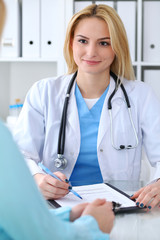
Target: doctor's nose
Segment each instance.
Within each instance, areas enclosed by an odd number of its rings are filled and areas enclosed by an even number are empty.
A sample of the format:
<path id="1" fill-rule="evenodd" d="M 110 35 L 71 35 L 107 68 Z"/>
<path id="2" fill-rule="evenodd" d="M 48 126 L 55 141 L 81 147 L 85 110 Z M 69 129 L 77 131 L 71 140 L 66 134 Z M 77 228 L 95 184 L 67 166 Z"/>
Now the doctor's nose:
<path id="1" fill-rule="evenodd" d="M 87 47 L 87 56 L 91 58 L 94 57 L 98 56 L 97 55 L 97 53 L 96 46 L 93 44 L 89 44 Z"/>

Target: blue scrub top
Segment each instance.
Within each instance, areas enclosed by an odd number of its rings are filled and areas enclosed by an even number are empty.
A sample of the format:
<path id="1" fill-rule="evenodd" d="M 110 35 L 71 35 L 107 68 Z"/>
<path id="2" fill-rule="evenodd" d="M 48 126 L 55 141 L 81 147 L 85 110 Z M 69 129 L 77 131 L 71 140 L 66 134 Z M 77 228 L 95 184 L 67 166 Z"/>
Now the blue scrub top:
<path id="1" fill-rule="evenodd" d="M 100 169 L 97 154 L 97 140 L 99 124 L 101 113 L 105 98 L 109 88 L 109 86 L 107 87 L 105 91 L 99 99 L 91 109 L 89 110 L 83 97 L 82 96 L 77 84 L 76 83 L 75 92 L 76 100 L 77 104 L 79 117 L 80 127 L 81 139 L 80 150 L 78 158 L 70 178 L 70 181 L 73 186 L 92 184 L 98 183 L 102 183 L 104 181 L 103 180 Z"/>

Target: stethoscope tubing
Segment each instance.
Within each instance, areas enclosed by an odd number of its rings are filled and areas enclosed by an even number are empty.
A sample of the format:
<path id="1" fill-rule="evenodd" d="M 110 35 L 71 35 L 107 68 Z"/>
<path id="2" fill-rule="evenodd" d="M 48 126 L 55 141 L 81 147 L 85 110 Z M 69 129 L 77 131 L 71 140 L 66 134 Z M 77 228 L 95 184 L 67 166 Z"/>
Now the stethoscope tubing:
<path id="1" fill-rule="evenodd" d="M 71 90 L 75 79 L 77 75 L 77 72 L 75 72 L 71 79 L 71 80 L 67 89 L 67 94 L 66 92 L 65 100 L 63 108 L 63 110 L 62 114 L 60 127 L 58 139 L 57 154 L 58 155 L 60 156 L 64 154 L 65 138 L 65 130 L 67 114 L 68 104 Z"/>
<path id="2" fill-rule="evenodd" d="M 131 107 L 129 99 L 126 91 L 123 85 L 118 77 L 111 71 L 110 70 L 110 74 L 113 78 L 115 82 L 115 88 L 111 94 L 108 100 L 108 109 L 110 118 L 111 130 L 110 132 L 111 136 L 111 143 L 114 149 L 118 150 L 127 149 L 132 149 L 137 147 L 138 145 L 138 137 L 136 131 L 131 114 Z M 136 142 L 134 146 L 129 145 L 127 146 L 121 145 L 118 147 L 115 146 L 113 132 L 113 127 L 112 110 L 112 106 L 111 101 L 114 96 L 116 93 L 119 87 L 120 86 L 123 92 L 127 106 L 130 120 L 133 130 L 135 136 Z M 60 168 L 63 169 L 65 168 L 67 164 L 67 160 L 65 159 L 63 155 L 64 153 L 65 142 L 65 138 L 66 122 L 68 105 L 71 91 L 72 87 L 77 75 L 77 70 L 73 75 L 70 81 L 65 98 L 65 100 L 63 108 L 61 120 L 59 134 L 58 138 L 58 142 L 57 151 L 58 161 L 64 162 L 64 168 Z"/>
<path id="3" fill-rule="evenodd" d="M 111 143 L 113 148 L 117 150 L 128 149 L 133 149 L 137 147 L 138 145 L 138 138 L 135 127 L 133 121 L 131 114 L 131 109 L 129 108 L 127 108 L 128 110 L 130 120 L 134 134 L 136 141 L 135 145 L 133 146 L 129 145 L 122 148 L 120 146 L 118 147 L 115 145 L 114 140 L 113 129 L 112 110 L 110 109 L 108 109 L 109 113 L 110 121 L 111 126 L 110 129 Z M 125 145 L 120 145 L 123 146 Z"/>
<path id="4" fill-rule="evenodd" d="M 111 71 L 110 70 L 110 75 L 112 76 L 115 81 L 115 88 L 111 95 L 110 96 L 108 100 L 108 108 L 110 119 L 111 129 L 110 133 L 111 135 L 111 141 L 113 148 L 117 150 L 128 149 L 133 149 L 137 147 L 138 145 L 138 138 L 135 126 L 133 122 L 133 120 L 131 114 L 131 105 L 126 91 L 123 85 L 118 77 Z M 126 146 L 125 145 L 121 145 L 118 147 L 117 148 L 114 142 L 113 127 L 112 109 L 112 106 L 111 101 L 115 94 L 118 89 L 119 85 L 120 86 L 124 95 L 127 106 L 129 117 L 134 134 L 136 141 L 135 145 L 134 146 L 130 145 Z"/>

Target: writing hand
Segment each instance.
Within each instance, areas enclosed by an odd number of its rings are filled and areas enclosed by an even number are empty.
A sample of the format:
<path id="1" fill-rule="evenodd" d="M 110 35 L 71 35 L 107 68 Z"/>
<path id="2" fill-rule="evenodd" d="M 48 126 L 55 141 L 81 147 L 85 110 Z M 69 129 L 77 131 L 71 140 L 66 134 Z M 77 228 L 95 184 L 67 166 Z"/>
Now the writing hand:
<path id="1" fill-rule="evenodd" d="M 54 174 L 62 180 L 62 182 L 54 178 L 48 174 L 39 174 L 39 173 L 34 175 L 34 178 L 36 182 L 39 187 L 41 192 L 45 198 L 46 199 L 58 199 L 65 196 L 69 191 L 68 190 L 69 184 L 65 182 L 65 178 L 66 179 L 68 178 L 63 174 L 60 172 L 55 172 Z"/>

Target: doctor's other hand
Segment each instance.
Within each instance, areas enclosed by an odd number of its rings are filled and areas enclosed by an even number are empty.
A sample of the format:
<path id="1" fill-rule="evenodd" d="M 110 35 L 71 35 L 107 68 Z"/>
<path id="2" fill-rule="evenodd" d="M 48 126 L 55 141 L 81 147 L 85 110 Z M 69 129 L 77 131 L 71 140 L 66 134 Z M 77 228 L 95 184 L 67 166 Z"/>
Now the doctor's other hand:
<path id="1" fill-rule="evenodd" d="M 136 192 L 135 192 L 133 196 L 131 196 L 131 199 L 136 199 L 136 205 L 140 207 L 142 207 L 147 206 L 149 210 L 153 209 L 156 205 L 160 204 L 160 178 L 159 180 L 140 189 Z"/>
<path id="2" fill-rule="evenodd" d="M 34 175 L 34 178 L 41 192 L 46 200 L 51 199 L 58 199 L 65 196 L 69 191 L 68 189 L 69 185 L 69 184 L 64 181 L 68 178 L 65 175 L 60 172 L 54 172 L 55 175 L 60 178 L 63 182 L 60 181 L 47 174 L 38 173 Z"/>
<path id="3" fill-rule="evenodd" d="M 110 233 L 112 229 L 115 216 L 112 210 L 112 204 L 111 202 L 107 202 L 106 199 L 96 199 L 96 200 L 91 203 L 90 203 L 85 207 L 84 211 L 83 211 L 81 216 L 88 215 L 89 215 L 93 216 L 96 220 L 98 224 L 101 231 L 105 233 Z"/>

